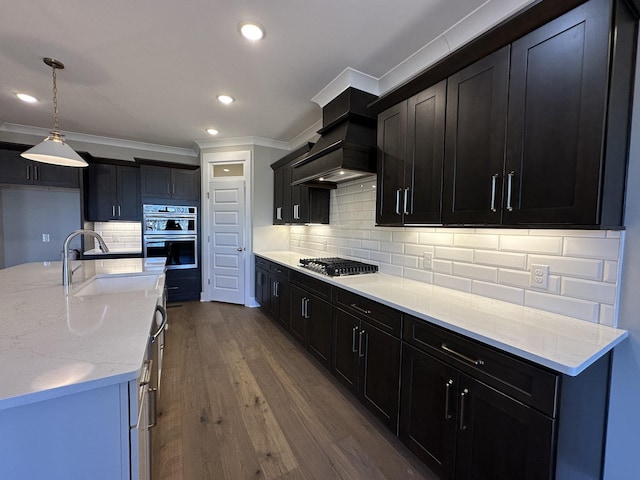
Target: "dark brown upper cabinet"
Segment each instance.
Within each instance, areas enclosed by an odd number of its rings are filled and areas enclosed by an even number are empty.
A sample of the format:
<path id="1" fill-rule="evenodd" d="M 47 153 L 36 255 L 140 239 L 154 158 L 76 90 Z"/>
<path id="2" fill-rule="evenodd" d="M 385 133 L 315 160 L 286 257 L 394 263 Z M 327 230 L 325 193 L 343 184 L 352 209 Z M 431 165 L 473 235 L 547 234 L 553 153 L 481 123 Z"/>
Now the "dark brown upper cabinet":
<path id="1" fill-rule="evenodd" d="M 607 119 L 608 97 L 612 95 L 611 101 L 629 101 L 630 84 L 621 95 L 609 82 L 609 62 L 614 76 L 623 75 L 628 82 L 632 77 L 632 59 L 627 52 L 620 52 L 621 42 L 635 42 L 635 27 L 625 23 L 620 8 L 614 12 L 621 17 L 612 23 L 608 1 L 592 0 L 527 35 L 512 44 L 510 75 L 506 162 L 503 174 L 506 199 L 503 203 L 503 223 L 513 225 L 555 224 L 622 226 L 622 205 L 626 157 L 624 145 L 618 145 L 621 154 L 607 155 L 604 148 L 609 141 L 617 142 Z M 611 57 L 609 52 L 610 24 L 617 26 L 617 35 L 610 36 L 614 47 Z M 619 206 L 613 211 L 600 209 L 605 202 L 614 202 Z M 623 131 L 628 131 L 628 126 L 623 124 Z M 605 179 L 613 184 L 602 184 Z"/>
<path id="2" fill-rule="evenodd" d="M 446 139 L 444 173 L 443 224 L 484 224 L 501 223 L 502 177 L 504 160 L 506 120 L 509 78 L 509 47 L 507 46 L 462 70 L 448 79 L 446 118 Z"/>
<path id="3" fill-rule="evenodd" d="M 183 166 L 176 164 L 171 164 L 150 160 L 136 158 L 136 162 L 140 164 L 141 186 L 141 196 L 144 203 L 150 203 L 155 202 L 162 203 L 168 200 L 178 201 L 191 205 L 200 201 L 200 169 L 195 166 Z"/>
<path id="4" fill-rule="evenodd" d="M 329 185 L 310 186 L 303 184 L 292 186 L 292 165 L 302 159 L 310 150 L 313 143 L 309 143 L 290 153 L 271 165 L 274 172 L 274 190 L 273 225 L 320 223 L 329 224 L 329 215 L 330 193 L 328 189 Z"/>
<path id="5" fill-rule="evenodd" d="M 432 224 L 441 222 L 442 176 L 444 148 L 446 90 L 446 80 L 435 85 L 384 112 L 379 116 L 378 129 L 378 194 L 377 225 Z"/>
<path id="6" fill-rule="evenodd" d="M 379 116 L 378 144 L 380 163 L 377 221 L 382 225 L 403 225 L 433 223 L 455 226 L 460 225 L 538 227 L 621 228 L 623 219 L 638 22 L 636 13 L 625 0 L 589 0 L 558 3 L 543 0 L 465 46 L 411 81 L 378 100 L 377 107 L 387 108 Z M 407 108 L 409 119 L 412 115 L 411 98 L 388 108 L 389 101 L 412 91 L 429 80 L 436 82 L 447 81 L 441 223 L 424 216 L 414 222 L 406 212 L 433 211 L 436 186 L 433 173 L 431 188 L 407 184 L 407 159 L 421 157 L 416 152 L 426 149 L 419 143 L 429 140 L 411 120 L 404 127 L 401 109 Z M 416 170 L 417 160 L 412 177 L 424 179 L 427 174 Z"/>
<path id="7" fill-rule="evenodd" d="M 67 188 L 79 188 L 80 169 L 74 167 L 60 166 L 33 161 L 24 158 L 19 154 L 32 147 L 28 145 L 12 144 L 0 142 L 0 184 L 22 185 Z"/>
<path id="8" fill-rule="evenodd" d="M 107 159 L 94 159 L 85 170 L 85 219 L 89 221 L 97 221 L 101 222 L 113 220 L 128 221 L 141 221 L 141 206 L 139 186 L 140 182 L 140 168 L 134 165 L 130 166 L 116 160 L 112 163 Z"/>

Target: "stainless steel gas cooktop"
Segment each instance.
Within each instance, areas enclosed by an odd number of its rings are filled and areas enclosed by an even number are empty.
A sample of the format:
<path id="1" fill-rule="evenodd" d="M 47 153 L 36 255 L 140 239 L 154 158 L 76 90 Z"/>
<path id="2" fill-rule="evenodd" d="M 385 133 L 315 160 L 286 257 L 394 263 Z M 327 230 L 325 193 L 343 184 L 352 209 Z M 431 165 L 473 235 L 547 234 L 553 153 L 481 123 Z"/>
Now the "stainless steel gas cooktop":
<path id="1" fill-rule="evenodd" d="M 304 267 L 316 272 L 331 276 L 337 276 L 354 275 L 370 273 L 376 273 L 378 269 L 377 265 L 367 264 L 362 262 L 335 257 L 330 257 L 326 258 L 316 258 L 300 259 L 300 264 Z"/>

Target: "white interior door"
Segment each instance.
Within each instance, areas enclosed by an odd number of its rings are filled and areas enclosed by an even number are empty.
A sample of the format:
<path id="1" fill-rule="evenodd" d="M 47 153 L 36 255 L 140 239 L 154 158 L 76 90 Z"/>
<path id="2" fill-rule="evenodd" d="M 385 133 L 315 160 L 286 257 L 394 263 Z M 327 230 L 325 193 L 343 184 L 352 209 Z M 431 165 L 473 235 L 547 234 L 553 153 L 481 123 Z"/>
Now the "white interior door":
<path id="1" fill-rule="evenodd" d="M 209 223 L 208 254 L 209 274 L 206 286 L 208 299 L 230 303 L 244 304 L 245 266 L 246 251 L 245 246 L 245 179 L 222 179 L 209 181 Z"/>

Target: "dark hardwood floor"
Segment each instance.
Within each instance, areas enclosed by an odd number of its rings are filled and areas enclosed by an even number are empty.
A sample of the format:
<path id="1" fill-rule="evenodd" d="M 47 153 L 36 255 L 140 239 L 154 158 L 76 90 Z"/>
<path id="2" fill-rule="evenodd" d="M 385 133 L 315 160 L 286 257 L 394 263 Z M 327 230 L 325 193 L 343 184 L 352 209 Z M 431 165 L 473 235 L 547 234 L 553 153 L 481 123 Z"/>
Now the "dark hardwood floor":
<path id="1" fill-rule="evenodd" d="M 170 328 L 167 332 L 161 392 L 158 402 L 158 424 L 153 430 L 153 480 L 183 480 L 304 479 L 308 480 L 347 479 L 369 480 L 414 479 L 435 480 L 423 466 L 325 370 L 314 361 L 260 310 L 222 303 L 187 302 L 169 307 Z"/>

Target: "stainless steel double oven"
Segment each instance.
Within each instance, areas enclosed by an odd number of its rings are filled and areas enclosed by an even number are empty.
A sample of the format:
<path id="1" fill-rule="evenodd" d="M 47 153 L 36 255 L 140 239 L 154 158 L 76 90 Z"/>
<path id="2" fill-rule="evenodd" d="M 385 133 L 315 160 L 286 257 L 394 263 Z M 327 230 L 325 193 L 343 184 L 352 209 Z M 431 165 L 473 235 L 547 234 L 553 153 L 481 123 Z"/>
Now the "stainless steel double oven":
<path id="1" fill-rule="evenodd" d="M 162 257 L 167 257 L 166 269 L 185 269 L 198 267 L 198 246 L 197 207 L 191 206 L 143 205 L 143 250 L 145 258 Z"/>

